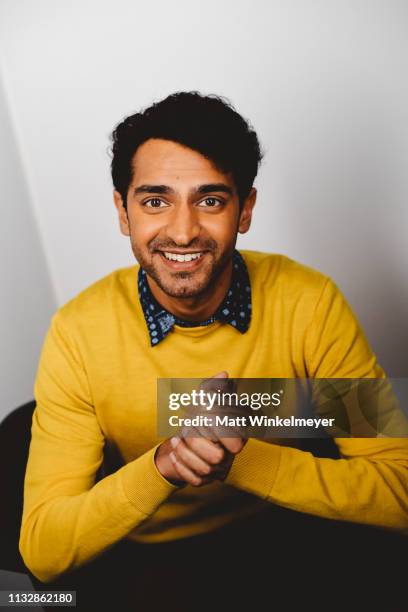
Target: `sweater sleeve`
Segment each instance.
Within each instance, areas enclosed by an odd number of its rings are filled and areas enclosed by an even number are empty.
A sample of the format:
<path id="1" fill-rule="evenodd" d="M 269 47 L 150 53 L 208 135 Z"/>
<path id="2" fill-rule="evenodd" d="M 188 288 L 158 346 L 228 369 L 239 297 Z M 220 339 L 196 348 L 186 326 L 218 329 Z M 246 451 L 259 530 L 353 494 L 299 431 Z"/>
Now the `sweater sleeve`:
<path id="1" fill-rule="evenodd" d="M 339 449 L 340 459 L 314 457 L 310 452 L 253 439 L 249 440 L 241 453 L 236 456 L 226 483 L 237 487 L 281 506 L 326 518 L 356 522 L 396 529 L 403 531 L 408 530 L 408 438 L 334 438 Z M 305 358 L 310 378 L 384 378 L 384 374 L 368 344 L 363 332 L 349 306 L 336 286 L 327 278 L 305 337 Z"/>
<path id="2" fill-rule="evenodd" d="M 86 373 L 75 345 L 64 327 L 63 319 L 58 311 L 54 316 L 43 346 L 34 387 L 36 406 L 33 417 L 31 442 L 24 486 L 24 504 L 19 546 L 24 562 L 33 574 L 43 582 L 54 580 L 61 574 L 84 564 L 124 537 L 145 520 L 177 489 L 161 476 L 154 463 L 155 447 L 95 484 L 96 473 L 103 460 L 104 438 L 95 413 Z"/>

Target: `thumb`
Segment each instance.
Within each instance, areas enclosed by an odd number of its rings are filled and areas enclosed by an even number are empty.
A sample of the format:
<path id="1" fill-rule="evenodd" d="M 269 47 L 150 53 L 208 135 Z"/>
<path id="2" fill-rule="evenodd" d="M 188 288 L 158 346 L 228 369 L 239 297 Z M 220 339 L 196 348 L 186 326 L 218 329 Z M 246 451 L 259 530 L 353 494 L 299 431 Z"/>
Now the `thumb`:
<path id="1" fill-rule="evenodd" d="M 221 372 L 213 376 L 213 378 L 228 378 L 229 376 L 228 372 L 224 371 Z"/>

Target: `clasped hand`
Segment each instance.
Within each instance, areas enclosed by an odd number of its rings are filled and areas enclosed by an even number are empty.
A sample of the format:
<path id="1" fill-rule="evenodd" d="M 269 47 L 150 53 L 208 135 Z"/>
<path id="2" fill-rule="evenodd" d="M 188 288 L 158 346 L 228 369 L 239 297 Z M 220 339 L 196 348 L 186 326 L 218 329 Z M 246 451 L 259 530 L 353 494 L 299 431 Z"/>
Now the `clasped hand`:
<path id="1" fill-rule="evenodd" d="M 200 429 L 195 436 L 187 435 L 167 439 L 158 447 L 155 457 L 156 466 L 163 477 L 173 484 L 180 486 L 188 484 L 198 487 L 209 483 L 215 480 L 224 480 L 228 474 L 236 454 L 240 452 L 246 443 L 246 439 L 237 433 L 237 437 L 224 437 L 215 429 L 207 431 Z M 221 372 L 205 382 L 210 383 L 216 379 L 227 379 L 229 375 L 225 372 Z M 221 381 L 217 381 L 219 386 Z"/>

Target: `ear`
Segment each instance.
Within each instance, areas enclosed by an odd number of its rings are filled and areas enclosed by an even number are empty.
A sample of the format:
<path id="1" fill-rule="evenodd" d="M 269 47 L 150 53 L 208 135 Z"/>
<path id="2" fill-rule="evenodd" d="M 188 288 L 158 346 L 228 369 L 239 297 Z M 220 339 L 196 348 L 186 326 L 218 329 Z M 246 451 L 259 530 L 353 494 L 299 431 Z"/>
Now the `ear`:
<path id="1" fill-rule="evenodd" d="M 114 190 L 113 194 L 114 202 L 118 212 L 119 221 L 121 233 L 126 236 L 130 236 L 130 232 L 129 223 L 128 219 L 127 212 L 123 204 L 123 200 L 121 195 L 118 191 Z"/>
<path id="2" fill-rule="evenodd" d="M 238 232 L 242 234 L 246 233 L 249 229 L 251 224 L 252 216 L 252 212 L 256 202 L 257 190 L 253 187 L 244 202 L 240 216 L 239 224 L 238 228 Z"/>

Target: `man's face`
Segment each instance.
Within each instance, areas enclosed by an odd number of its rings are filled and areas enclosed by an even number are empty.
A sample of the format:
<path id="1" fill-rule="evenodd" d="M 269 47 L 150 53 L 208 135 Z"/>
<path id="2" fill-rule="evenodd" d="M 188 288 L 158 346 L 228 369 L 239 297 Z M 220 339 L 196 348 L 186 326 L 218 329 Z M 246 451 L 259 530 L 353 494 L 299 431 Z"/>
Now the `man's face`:
<path id="1" fill-rule="evenodd" d="M 252 209 L 255 202 L 255 192 L 253 188 L 240 213 L 238 197 L 232 177 L 219 171 L 213 163 L 195 151 L 172 141 L 151 138 L 139 147 L 133 159 L 133 178 L 127 193 L 127 217 L 120 194 L 114 191 L 115 203 L 118 209 L 122 234 L 130 235 L 133 254 L 147 273 L 167 295 L 176 298 L 184 298 L 197 296 L 214 286 L 232 256 L 238 231 L 243 233 L 249 229 Z"/>

